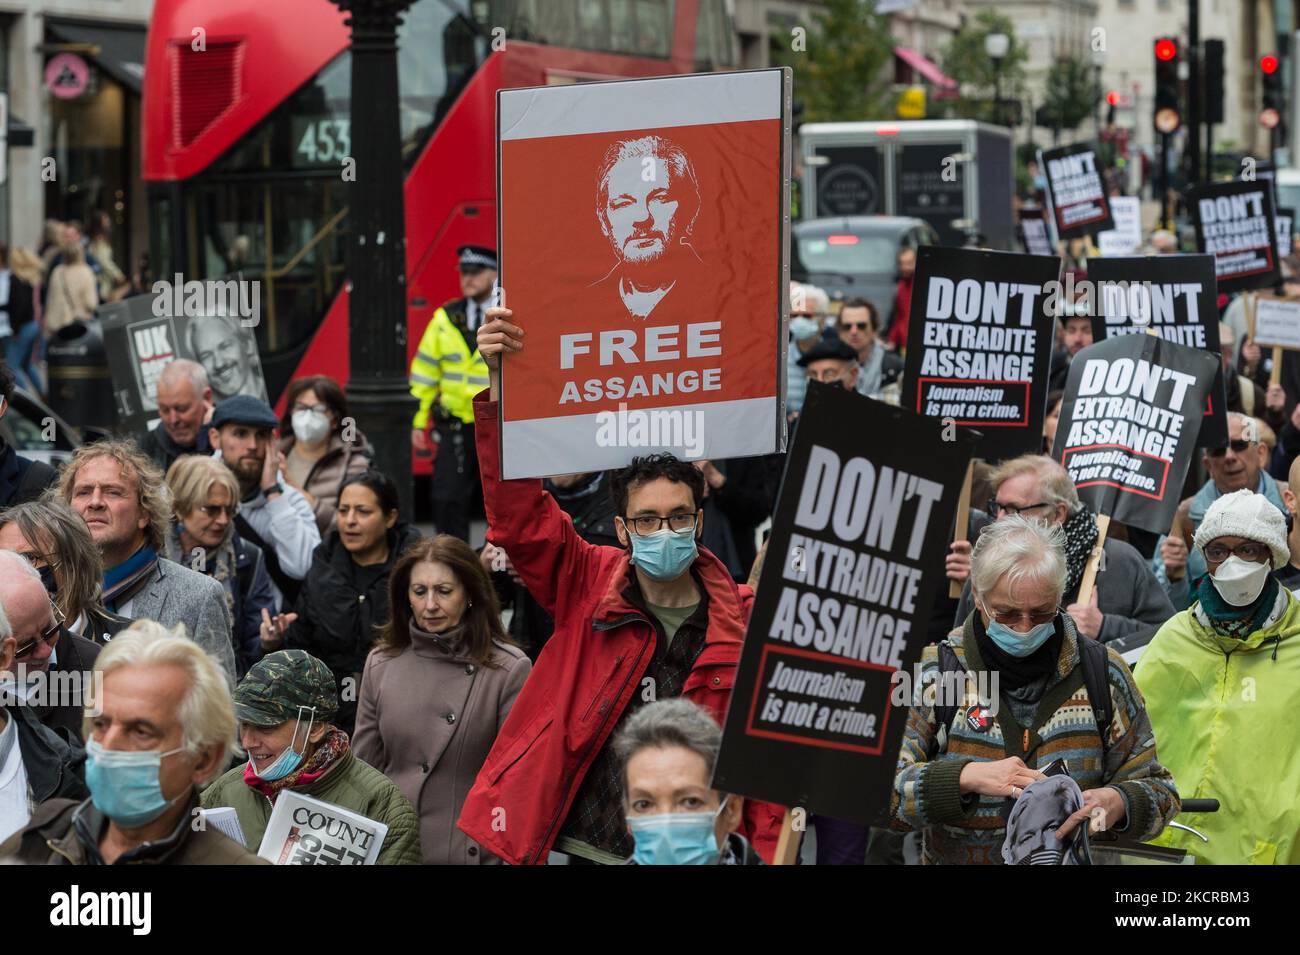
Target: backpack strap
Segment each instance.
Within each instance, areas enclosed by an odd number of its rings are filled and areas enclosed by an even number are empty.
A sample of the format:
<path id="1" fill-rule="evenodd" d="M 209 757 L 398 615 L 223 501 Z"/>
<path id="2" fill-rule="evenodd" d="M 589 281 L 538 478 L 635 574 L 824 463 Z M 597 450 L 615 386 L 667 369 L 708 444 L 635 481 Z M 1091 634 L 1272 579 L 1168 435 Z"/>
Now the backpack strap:
<path id="1" fill-rule="evenodd" d="M 936 682 L 936 692 L 940 693 L 945 684 L 945 675 L 950 674 L 958 674 L 964 677 L 965 671 L 951 646 L 945 641 L 940 641 L 937 645 L 938 651 L 939 673 Z M 946 700 L 940 695 L 934 708 L 934 713 L 937 727 L 947 734 L 956 715 L 956 706 Z"/>
<path id="2" fill-rule="evenodd" d="M 1080 634 L 1077 639 L 1084 681 L 1102 742 L 1103 754 L 1109 747 L 1109 731 L 1113 716 L 1112 700 L 1108 678 L 1109 660 L 1105 645 L 1098 641 Z"/>

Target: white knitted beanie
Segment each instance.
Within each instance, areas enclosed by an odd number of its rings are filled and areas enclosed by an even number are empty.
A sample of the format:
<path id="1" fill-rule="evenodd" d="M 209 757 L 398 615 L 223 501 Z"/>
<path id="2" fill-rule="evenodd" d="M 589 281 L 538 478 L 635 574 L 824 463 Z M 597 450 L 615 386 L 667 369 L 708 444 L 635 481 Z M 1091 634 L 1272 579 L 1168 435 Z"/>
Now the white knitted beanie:
<path id="1" fill-rule="evenodd" d="M 1194 545 L 1203 552 L 1206 545 L 1217 538 L 1228 536 L 1237 537 L 1266 544 L 1272 552 L 1272 569 L 1286 565 L 1290 558 L 1285 517 L 1265 495 L 1243 489 L 1220 497 L 1211 504 L 1194 536 Z"/>

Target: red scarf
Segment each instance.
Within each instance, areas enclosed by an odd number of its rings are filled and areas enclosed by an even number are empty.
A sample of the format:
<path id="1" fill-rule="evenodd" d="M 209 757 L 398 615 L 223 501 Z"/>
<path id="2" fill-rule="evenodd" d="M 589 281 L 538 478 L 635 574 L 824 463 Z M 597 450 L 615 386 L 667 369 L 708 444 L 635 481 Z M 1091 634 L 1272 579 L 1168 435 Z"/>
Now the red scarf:
<path id="1" fill-rule="evenodd" d="M 316 746 L 312 753 L 297 770 L 278 780 L 265 782 L 256 775 L 251 759 L 245 766 L 243 782 L 268 797 L 273 803 L 279 791 L 288 788 L 302 789 L 321 779 L 348 751 L 350 746 L 348 734 L 332 726 Z"/>

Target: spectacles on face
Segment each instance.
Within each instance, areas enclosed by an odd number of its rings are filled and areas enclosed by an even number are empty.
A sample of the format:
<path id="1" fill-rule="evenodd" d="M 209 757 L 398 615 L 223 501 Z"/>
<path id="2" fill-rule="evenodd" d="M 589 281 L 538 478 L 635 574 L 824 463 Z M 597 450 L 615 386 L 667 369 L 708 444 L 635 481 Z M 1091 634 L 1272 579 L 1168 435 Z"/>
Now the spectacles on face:
<path id="1" fill-rule="evenodd" d="M 639 536 L 646 536 L 656 533 L 666 524 L 672 532 L 679 533 L 694 529 L 697 521 L 698 512 L 679 512 L 666 517 L 655 515 L 643 515 L 635 517 L 624 516 L 623 521 Z"/>
<path id="2" fill-rule="evenodd" d="M 840 326 L 846 330 L 855 330 L 866 331 L 871 327 L 869 322 L 853 322 L 849 323 L 842 323 Z"/>
<path id="3" fill-rule="evenodd" d="M 232 518 L 235 516 L 236 511 L 234 505 L 223 505 L 205 504 L 198 507 L 199 511 L 210 520 L 215 520 L 223 513 Z"/>
<path id="4" fill-rule="evenodd" d="M 295 413 L 300 412 L 318 412 L 322 414 L 327 414 L 329 410 L 328 405 L 322 404 L 310 405 L 296 402 L 291 410 Z"/>
<path id="5" fill-rule="evenodd" d="M 1236 556 L 1248 562 L 1257 563 L 1262 563 L 1269 560 L 1271 556 L 1270 548 L 1261 542 L 1247 541 L 1232 547 L 1216 542 L 1208 543 L 1204 549 L 1204 555 L 1208 563 L 1218 564 L 1227 560 L 1229 556 Z"/>
<path id="6" fill-rule="evenodd" d="M 841 380 L 845 373 L 843 370 L 838 371 L 829 369 L 819 373 L 811 373 L 807 376 L 811 379 L 824 383 L 833 383 Z"/>
<path id="7" fill-rule="evenodd" d="M 995 519 L 1005 514 L 1021 514 L 1038 509 L 1053 506 L 1050 502 L 1042 502 L 1024 506 L 1020 506 L 999 502 L 995 499 L 990 499 L 987 505 L 987 512 Z"/>
<path id="8" fill-rule="evenodd" d="M 1234 453 L 1238 455 L 1243 454 L 1256 443 L 1242 439 L 1231 440 L 1229 446 Z M 1229 448 L 1222 447 L 1207 449 L 1209 457 L 1218 458 L 1223 457 Z"/>
<path id="9" fill-rule="evenodd" d="M 991 617 L 997 622 L 1005 626 L 1015 627 L 1019 626 L 1022 620 L 1027 620 L 1029 626 L 1039 626 L 1054 620 L 1059 611 L 1059 607 L 1050 611 L 1034 612 L 1010 610 L 997 610 L 986 608 Z"/>
<path id="10" fill-rule="evenodd" d="M 53 622 L 41 631 L 37 637 L 18 647 L 15 652 L 15 659 L 21 659 L 32 653 L 36 648 L 38 644 L 43 643 L 53 649 L 59 640 L 60 632 L 64 622 L 64 618 L 58 607 L 51 603 L 51 610 L 53 618 Z"/>

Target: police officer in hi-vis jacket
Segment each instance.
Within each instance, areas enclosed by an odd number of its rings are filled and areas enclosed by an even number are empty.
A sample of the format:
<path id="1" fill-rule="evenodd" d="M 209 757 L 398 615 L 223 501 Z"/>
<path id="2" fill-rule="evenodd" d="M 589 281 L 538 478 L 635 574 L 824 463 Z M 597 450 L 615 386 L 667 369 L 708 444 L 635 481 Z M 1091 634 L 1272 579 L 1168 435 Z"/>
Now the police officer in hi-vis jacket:
<path id="1" fill-rule="evenodd" d="M 421 339 L 410 370 L 410 391 L 420 402 L 412 427 L 413 451 L 428 450 L 427 431 L 432 420 L 435 444 L 432 483 L 433 519 L 437 531 L 468 541 L 471 508 L 480 509 L 481 492 L 474 436 L 472 397 L 488 385 L 488 371 L 476 347 L 476 332 L 483 319 L 497 275 L 496 251 L 482 246 L 465 245 L 458 248 L 459 279 L 463 296 L 438 308 Z"/>

